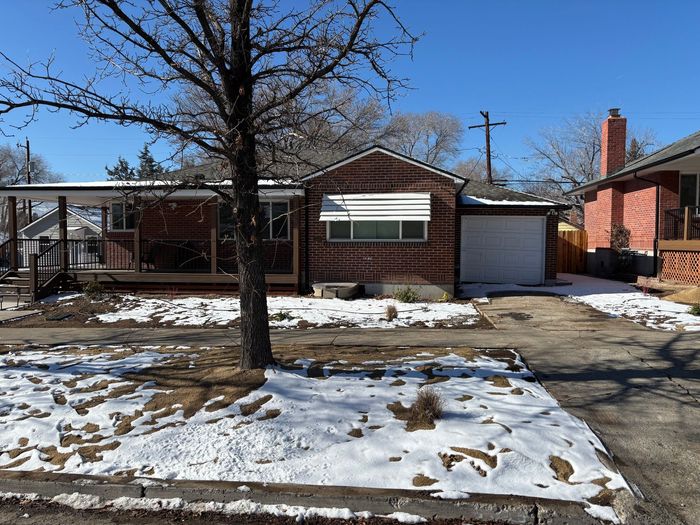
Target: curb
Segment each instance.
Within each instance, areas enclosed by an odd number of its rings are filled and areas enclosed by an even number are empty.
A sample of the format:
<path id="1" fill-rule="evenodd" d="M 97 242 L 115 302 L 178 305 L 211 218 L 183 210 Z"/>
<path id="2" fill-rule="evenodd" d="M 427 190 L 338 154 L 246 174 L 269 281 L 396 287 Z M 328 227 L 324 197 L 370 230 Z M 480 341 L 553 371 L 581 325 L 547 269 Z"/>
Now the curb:
<path id="1" fill-rule="evenodd" d="M 209 501 L 225 503 L 241 500 L 249 500 L 262 504 L 283 504 L 293 506 L 347 508 L 355 512 L 369 511 L 376 515 L 384 515 L 399 511 L 435 519 L 452 519 L 492 521 L 501 521 L 516 525 L 592 525 L 601 523 L 585 512 L 582 506 L 574 502 L 527 497 L 472 494 L 468 499 L 444 500 L 430 497 L 430 491 L 373 489 L 346 487 L 212 481 L 174 481 L 140 478 L 128 482 L 109 476 L 86 476 L 38 472 L 0 471 L 0 492 L 33 493 L 47 499 L 63 494 L 77 493 L 98 496 L 107 501 L 121 497 L 170 499 L 179 498 L 188 503 Z M 240 490 L 241 486 L 249 487 L 244 491 Z"/>

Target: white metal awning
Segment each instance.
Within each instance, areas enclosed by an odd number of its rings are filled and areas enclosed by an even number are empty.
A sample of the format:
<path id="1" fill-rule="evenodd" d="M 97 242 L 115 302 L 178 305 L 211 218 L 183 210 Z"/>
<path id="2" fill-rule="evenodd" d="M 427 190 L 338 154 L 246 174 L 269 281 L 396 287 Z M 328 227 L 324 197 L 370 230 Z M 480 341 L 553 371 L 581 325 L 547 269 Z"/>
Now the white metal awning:
<path id="1" fill-rule="evenodd" d="M 320 221 L 372 221 L 381 220 L 430 221 L 430 193 L 377 193 L 375 194 L 355 194 L 323 195 L 320 217 Z"/>

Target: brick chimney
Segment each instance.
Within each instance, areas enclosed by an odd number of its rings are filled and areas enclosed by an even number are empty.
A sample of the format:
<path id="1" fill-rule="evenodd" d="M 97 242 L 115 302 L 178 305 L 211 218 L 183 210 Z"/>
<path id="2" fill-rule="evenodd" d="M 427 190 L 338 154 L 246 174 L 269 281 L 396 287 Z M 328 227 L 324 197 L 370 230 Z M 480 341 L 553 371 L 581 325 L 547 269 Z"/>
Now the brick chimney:
<path id="1" fill-rule="evenodd" d="M 601 147 L 601 178 L 613 173 L 624 167 L 626 154 L 626 118 L 621 116 L 619 112 L 620 108 L 610 108 L 608 117 L 602 124 Z"/>

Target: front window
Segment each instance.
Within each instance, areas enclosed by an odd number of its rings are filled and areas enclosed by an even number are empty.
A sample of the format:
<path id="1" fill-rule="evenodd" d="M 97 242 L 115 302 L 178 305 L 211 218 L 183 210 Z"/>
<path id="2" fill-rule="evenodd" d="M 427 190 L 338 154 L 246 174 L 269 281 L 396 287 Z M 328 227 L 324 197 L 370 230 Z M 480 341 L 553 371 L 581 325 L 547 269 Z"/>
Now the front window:
<path id="1" fill-rule="evenodd" d="M 289 240 L 289 205 L 288 201 L 273 201 L 271 202 L 261 202 L 261 236 L 263 240 Z M 224 239 L 229 238 L 233 238 L 235 233 L 235 227 L 232 206 L 220 203 L 219 208 L 219 237 Z"/>
<path id="2" fill-rule="evenodd" d="M 371 221 L 328 221 L 328 239 L 332 241 L 337 240 L 380 241 L 424 241 L 426 237 L 426 221 L 390 221 L 375 220 Z"/>
<path id="3" fill-rule="evenodd" d="M 680 179 L 679 201 L 682 208 L 687 206 L 694 207 L 700 205 L 700 175 L 696 174 L 681 174 Z"/>
<path id="4" fill-rule="evenodd" d="M 127 202 L 113 202 L 111 206 L 111 229 L 114 231 L 118 231 L 133 230 L 135 227 L 135 212 L 132 204 Z"/>

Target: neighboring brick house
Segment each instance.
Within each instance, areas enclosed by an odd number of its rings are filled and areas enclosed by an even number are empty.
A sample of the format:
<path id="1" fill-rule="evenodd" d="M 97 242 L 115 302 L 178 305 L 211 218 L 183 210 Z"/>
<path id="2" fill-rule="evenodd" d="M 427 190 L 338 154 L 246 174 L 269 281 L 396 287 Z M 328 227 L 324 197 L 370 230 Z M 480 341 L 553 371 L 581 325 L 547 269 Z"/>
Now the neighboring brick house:
<path id="1" fill-rule="evenodd" d="M 630 230 L 630 249 L 636 251 L 634 270 L 642 275 L 656 275 L 665 280 L 700 285 L 700 131 L 640 159 L 625 165 L 626 129 L 626 118 L 620 116 L 618 109 L 613 109 L 602 125 L 601 142 L 601 178 L 573 190 L 570 194 L 584 196 L 585 228 L 588 232 L 589 270 L 595 273 L 606 274 L 615 272 L 617 257 L 611 248 L 611 232 L 614 225 L 623 225 Z"/>
<path id="2" fill-rule="evenodd" d="M 454 294 L 456 283 L 470 281 L 544 284 L 556 280 L 558 212 L 566 205 L 462 177 L 381 147 L 372 147 L 294 182 L 260 181 L 260 194 L 268 283 L 275 287 L 307 291 L 314 282 L 358 282 L 371 294 L 391 293 L 396 287 L 412 285 L 426 298 Z M 233 287 L 238 271 L 231 233 L 230 208 L 219 205 L 216 191 L 226 185 L 200 177 L 173 189 L 173 184 L 163 181 L 104 182 L 17 186 L 0 190 L 11 199 L 59 200 L 59 209 L 69 203 L 102 208 L 103 238 L 94 262 L 64 270 L 74 280 L 98 279 L 116 285 L 177 289 L 196 285 L 214 290 Z"/>

